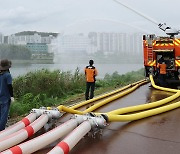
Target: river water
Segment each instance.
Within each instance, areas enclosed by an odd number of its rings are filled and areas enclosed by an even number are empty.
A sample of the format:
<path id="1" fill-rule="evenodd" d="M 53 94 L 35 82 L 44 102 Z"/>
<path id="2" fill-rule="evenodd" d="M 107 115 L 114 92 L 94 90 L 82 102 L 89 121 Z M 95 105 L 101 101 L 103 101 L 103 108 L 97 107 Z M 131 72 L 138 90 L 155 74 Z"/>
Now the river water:
<path id="1" fill-rule="evenodd" d="M 11 75 L 12 73 L 13 78 L 18 77 L 18 76 L 26 74 L 28 72 L 34 71 L 42 69 L 56 70 L 59 69 L 63 71 L 70 71 L 73 73 L 77 67 L 80 69 L 80 72 L 83 72 L 84 68 L 87 64 L 61 64 L 57 63 L 51 64 L 34 64 L 26 63 L 22 63 L 20 64 L 13 64 L 11 68 L 10 69 Z M 139 70 L 139 69 L 143 68 L 143 64 L 126 64 L 122 63 L 124 64 L 95 64 L 94 66 L 97 68 L 98 72 L 98 77 L 96 78 L 102 78 L 104 77 L 106 73 L 111 74 L 115 72 L 116 71 L 120 74 L 124 74 L 128 72 L 135 71 Z"/>

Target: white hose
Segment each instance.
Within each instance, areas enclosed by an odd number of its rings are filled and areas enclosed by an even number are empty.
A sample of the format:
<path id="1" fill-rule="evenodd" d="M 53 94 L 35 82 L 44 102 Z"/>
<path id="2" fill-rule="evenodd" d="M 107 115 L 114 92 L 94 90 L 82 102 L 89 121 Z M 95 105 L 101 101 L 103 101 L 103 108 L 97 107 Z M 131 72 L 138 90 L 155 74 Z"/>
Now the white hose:
<path id="1" fill-rule="evenodd" d="M 69 153 L 69 152 L 80 140 L 81 139 L 91 130 L 91 125 L 89 121 L 85 121 L 81 124 L 75 129 L 62 141 L 58 144 L 49 152 L 47 153 L 50 154 L 65 154 Z"/>
<path id="2" fill-rule="evenodd" d="M 42 115 L 36 120 L 31 124 L 23 129 L 19 130 L 19 131 L 12 134 L 8 136 L 1 139 L 0 142 L 0 151 L 2 151 L 19 143 L 23 141 L 34 134 L 35 133 L 39 130 L 47 123 L 49 118 L 47 114 L 44 114 Z"/>
<path id="3" fill-rule="evenodd" d="M 68 121 L 59 126 L 52 130 L 40 136 L 28 141 L 16 146 L 12 147 L 12 148 L 5 151 L 0 154 L 16 154 L 20 151 L 21 154 L 29 154 L 34 152 L 52 143 L 63 136 L 67 134 L 75 128 L 78 124 L 77 120 L 73 119 L 72 119 Z M 33 145 L 33 149 L 32 147 Z"/>
<path id="4" fill-rule="evenodd" d="M 37 113 L 32 113 L 30 114 L 24 118 L 20 121 L 11 126 L 6 128 L 5 130 L 1 131 L 0 132 L 0 139 L 2 139 L 2 138 L 11 134 L 27 126 L 35 120 L 37 115 L 35 114 Z"/>

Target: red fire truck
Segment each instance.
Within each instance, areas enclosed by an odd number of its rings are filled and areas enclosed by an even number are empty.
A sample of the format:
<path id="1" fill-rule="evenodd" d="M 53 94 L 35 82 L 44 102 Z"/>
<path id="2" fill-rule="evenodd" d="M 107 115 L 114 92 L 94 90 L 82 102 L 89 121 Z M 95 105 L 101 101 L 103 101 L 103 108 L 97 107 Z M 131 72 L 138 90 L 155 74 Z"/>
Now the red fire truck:
<path id="1" fill-rule="evenodd" d="M 145 75 L 147 78 L 151 72 L 154 76 L 156 84 L 159 81 L 155 79 L 158 78 L 157 73 L 158 75 L 158 70 L 157 66 L 160 60 L 163 59 L 166 65 L 166 81 L 168 85 L 174 86 L 176 87 L 180 85 L 179 79 L 180 69 L 180 38 L 176 38 L 175 36 L 179 34 L 179 31 L 170 27 L 166 26 L 165 22 L 164 24 L 160 24 L 158 25 L 160 29 L 164 31 L 164 32 L 168 35 L 163 37 L 161 36 L 155 36 L 154 34 L 148 35 L 143 35 L 143 45 L 144 59 Z"/>
<path id="2" fill-rule="evenodd" d="M 168 26 L 167 27 L 165 23 L 160 23 L 153 19 L 145 15 L 134 9 L 126 4 L 125 4 L 118 0 L 113 0 L 117 3 L 125 7 L 135 13 L 146 19 L 156 25 L 168 35 L 164 37 L 159 37 L 154 35 L 154 34 L 147 35 L 143 35 L 143 46 L 144 58 L 145 76 L 148 77 L 150 73 L 152 73 L 156 83 L 158 76 L 158 72 L 157 65 L 160 59 L 163 59 L 166 65 L 167 71 L 166 78 L 169 85 L 173 85 L 180 86 L 179 78 L 180 70 L 180 38 L 176 38 L 175 36 L 179 34 L 180 34 L 180 30 L 177 30 Z"/>
<path id="3" fill-rule="evenodd" d="M 148 77 L 150 72 L 152 72 L 154 75 L 155 76 L 157 72 L 157 67 L 158 61 L 162 58 L 163 58 L 167 66 L 167 77 L 168 79 L 179 80 L 178 77 L 180 70 L 180 39 L 172 37 L 158 37 L 154 35 L 143 35 L 143 44 L 144 60 L 145 72 L 145 76 Z"/>

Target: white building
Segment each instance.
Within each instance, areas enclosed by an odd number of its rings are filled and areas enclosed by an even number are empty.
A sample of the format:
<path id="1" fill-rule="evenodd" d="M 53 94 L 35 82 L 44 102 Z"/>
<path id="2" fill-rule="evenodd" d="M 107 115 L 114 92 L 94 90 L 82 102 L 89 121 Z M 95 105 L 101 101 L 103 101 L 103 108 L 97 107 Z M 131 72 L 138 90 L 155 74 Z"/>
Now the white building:
<path id="1" fill-rule="evenodd" d="M 88 37 L 83 35 L 84 34 L 79 33 L 81 34 L 65 35 L 63 35 L 59 36 L 59 40 L 58 38 L 59 44 L 59 52 L 67 53 L 67 52 L 71 53 L 69 52 L 76 52 L 74 53 L 81 52 L 81 53 L 85 52 L 83 53 L 87 52 L 89 47 L 90 41 Z"/>
<path id="2" fill-rule="evenodd" d="M 106 32 L 90 32 L 87 37 L 81 33 L 79 34 L 63 35 L 59 36 L 58 40 L 59 44 L 58 51 L 61 53 L 85 53 L 89 54 L 100 53 L 104 55 L 119 55 L 124 54 L 122 55 L 131 54 L 136 54 L 142 52 L 142 35 L 138 33 L 132 34 L 110 32 L 112 33 Z"/>
<path id="3" fill-rule="evenodd" d="M 44 36 L 40 34 L 37 33 L 39 32 L 30 33 L 26 32 L 28 33 L 24 32 L 23 34 L 23 32 L 21 33 L 13 34 L 9 36 L 8 37 L 8 44 L 19 44 L 24 45 L 28 43 L 43 43 L 50 44 L 53 38 L 54 40 L 56 37 L 57 36 L 49 35 L 44 35 Z"/>
<path id="4" fill-rule="evenodd" d="M 55 46 L 54 42 L 57 42 L 53 40 L 57 40 L 58 33 L 47 33 L 43 32 L 29 31 L 23 31 L 25 32 L 21 32 L 14 34 L 13 34 L 7 37 L 7 43 L 10 44 L 19 45 L 36 44 L 36 45 L 39 44 L 45 44 L 47 45 L 49 50 L 47 51 L 50 52 L 54 52 L 50 50 L 54 50 L 54 46 Z M 53 45 L 50 44 L 53 42 Z M 56 45 L 57 47 L 57 44 Z"/>
<path id="5" fill-rule="evenodd" d="M 110 33 L 104 32 L 98 33 L 94 32 L 90 32 L 88 36 L 90 40 L 90 45 L 94 47 L 94 48 L 97 47 L 97 52 L 103 53 L 105 55 L 109 55 L 114 54 L 118 55 L 125 54 L 133 53 L 135 54 L 142 51 L 142 38 L 141 34 L 137 33 L 133 34 L 121 33 L 113 33 L 115 32 Z M 90 51 L 93 53 L 94 53 L 94 51 Z"/>

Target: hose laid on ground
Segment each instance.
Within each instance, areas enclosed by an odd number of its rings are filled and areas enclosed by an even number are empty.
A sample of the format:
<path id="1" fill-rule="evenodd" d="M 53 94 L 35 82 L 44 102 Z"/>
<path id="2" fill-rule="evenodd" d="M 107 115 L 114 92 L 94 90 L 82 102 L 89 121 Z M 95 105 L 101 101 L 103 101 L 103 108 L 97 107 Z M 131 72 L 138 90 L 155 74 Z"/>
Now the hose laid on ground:
<path id="1" fill-rule="evenodd" d="M 139 84 L 143 82 L 143 83 L 146 82 L 148 82 L 144 79 L 139 81 L 138 81 L 134 83 L 128 85 L 124 87 L 119 89 L 106 94 L 102 95 L 98 97 L 96 97 L 87 101 L 80 103 L 69 108 L 74 109 L 76 109 L 83 106 L 95 101 L 99 100 L 103 98 L 106 98 L 107 97 L 115 94 L 125 90 L 135 85 Z"/>
<path id="2" fill-rule="evenodd" d="M 2 151 L 19 143 L 23 141 L 29 137 L 30 137 L 43 127 L 48 121 L 49 118 L 47 114 L 44 114 L 42 115 L 36 120 L 28 126 L 23 129 L 20 130 L 12 134 L 1 139 L 0 140 L 0 151 Z"/>
<path id="3" fill-rule="evenodd" d="M 150 74 L 150 80 L 153 87 L 160 90 L 172 92 L 176 92 L 180 91 L 180 90 L 168 88 L 162 87 L 155 85 L 153 78 L 152 74 L 151 76 Z"/>
<path id="4" fill-rule="evenodd" d="M 70 120 L 64 123 L 50 131 L 46 132 L 48 133 L 42 134 L 42 135 L 28 141 L 13 147 L 1 153 L 2 154 L 27 154 L 32 153 L 48 145 L 62 137 L 66 135 L 70 132 L 75 128 L 79 125 L 78 124 L 77 120 L 73 119 Z M 33 149 L 32 147 L 33 144 Z"/>
<path id="5" fill-rule="evenodd" d="M 127 90 L 122 92 L 123 93 L 117 94 L 116 95 L 106 99 L 98 103 L 83 111 L 74 110 L 71 108 L 66 107 L 62 105 L 58 107 L 59 112 L 60 111 L 63 111 L 68 113 L 77 114 L 84 114 L 95 110 L 104 105 L 117 99 L 130 93 L 136 89 L 143 84 L 147 83 L 147 81 L 142 81 L 144 82 L 139 83 Z"/>
<path id="6" fill-rule="evenodd" d="M 88 133 L 91 129 L 91 125 L 89 121 L 85 121 L 81 124 L 75 129 L 65 138 L 60 142 L 49 152 L 47 153 L 50 154 L 68 154 L 73 147 Z"/>
<path id="7" fill-rule="evenodd" d="M 106 114 L 108 118 L 108 120 L 112 122 L 113 121 L 130 121 L 137 120 L 151 116 L 166 112 L 177 108 L 180 107 L 180 101 L 178 102 L 164 106 L 153 109 L 146 111 L 145 111 L 138 113 L 126 115 L 113 115 L 116 114 L 121 114 L 123 113 L 119 111 L 124 111 L 122 110 L 123 109 L 114 111 L 107 113 L 109 114 Z M 179 95 L 180 91 L 180 90 L 173 89 L 169 88 L 166 88 L 155 85 L 153 78 L 152 74 L 151 76 L 150 74 L 150 78 L 152 86 L 157 89 L 171 92 L 177 92 L 172 98 L 176 95 L 177 96 Z M 168 97 L 166 101 L 171 97 L 172 96 Z M 131 109 L 135 108 L 137 107 L 131 107 Z M 164 98 L 163 102 L 165 100 Z M 139 110 L 138 108 L 137 110 Z"/>
<path id="8" fill-rule="evenodd" d="M 171 92 L 175 92 L 177 93 L 173 95 L 164 99 L 154 102 L 152 102 L 148 104 L 146 104 L 134 106 L 118 109 L 107 113 L 108 114 L 122 114 L 132 112 L 144 110 L 154 108 L 165 104 L 172 101 L 173 100 L 179 97 L 180 95 L 180 90 L 173 89 L 167 88 L 162 87 L 155 85 L 152 75 L 150 75 L 150 80 L 153 87 L 157 89 Z"/>
<path id="9" fill-rule="evenodd" d="M 124 115 L 118 115 L 110 114 L 106 114 L 108 118 L 108 121 L 113 122 L 132 121 L 141 119 L 151 116 L 166 112 L 177 108 L 180 107 L 180 101 L 172 104 L 157 108 L 142 112 L 134 114 Z"/>
<path id="10" fill-rule="evenodd" d="M 143 111 L 139 113 L 127 115 L 113 115 L 116 114 L 120 114 L 134 111 L 138 111 L 142 110 L 156 107 L 162 105 L 171 101 L 179 97 L 180 95 L 180 91 L 172 90 L 168 88 L 166 88 L 166 90 L 172 92 L 176 92 L 176 94 L 162 100 L 148 104 L 125 108 L 109 112 L 107 115 L 108 119 L 109 122 L 118 121 L 130 121 L 137 120 L 162 113 L 176 108 L 179 107 L 180 107 L 180 102 L 179 102 L 161 107 L 153 109 L 147 111 Z M 67 154 L 87 132 L 89 132 L 91 128 L 91 126 L 88 121 L 86 125 L 87 127 L 88 128 L 81 127 L 85 122 L 78 127 L 62 141 L 49 152 L 48 154 L 55 154 L 57 153 L 62 154 L 66 153 Z M 161 90 L 164 90 L 162 89 L 164 88 L 160 87 Z"/>
<path id="11" fill-rule="evenodd" d="M 106 99 L 107 100 L 104 100 L 94 105 L 87 109 L 88 110 L 83 111 L 84 114 L 95 110 L 104 105 L 115 100 L 128 94 L 132 92 L 138 88 L 140 86 L 148 82 L 146 81 L 143 82 L 138 84 L 137 84 L 131 88 L 121 93 Z"/>
<path id="12" fill-rule="evenodd" d="M 92 99 L 90 99 L 81 103 L 79 103 L 69 108 L 74 109 L 76 109 L 88 104 L 96 101 L 107 97 L 115 94 L 127 89 L 131 87 L 133 85 L 128 85 L 124 87 L 119 89 L 106 94 L 101 95 Z"/>
<path id="13" fill-rule="evenodd" d="M 96 101 L 107 97 L 113 95 L 129 88 L 135 85 L 146 81 L 147 82 L 144 78 L 143 80 L 138 81 L 128 85 L 124 87 L 108 93 L 103 95 L 101 95 L 89 100 L 76 104 L 68 108 L 75 109 L 76 109 L 88 104 Z M 47 109 L 53 109 L 51 107 L 47 107 Z M 62 105 L 61 105 L 56 108 L 61 108 Z"/>
<path id="14" fill-rule="evenodd" d="M 0 139 L 13 133 L 27 126 L 34 121 L 37 117 L 38 116 L 34 113 L 32 113 L 30 114 L 24 118 L 20 121 L 11 126 L 6 128 L 5 130 L 1 131 L 0 132 Z"/>
<path id="15" fill-rule="evenodd" d="M 133 85 L 131 85 L 130 84 L 126 86 L 115 91 L 102 95 L 101 95 L 89 100 L 76 104 L 68 108 L 75 109 L 76 109 L 88 104 L 96 101 L 104 98 L 110 96 L 114 94 L 122 91 L 126 89 L 127 89 Z M 48 110 L 53 109 L 51 107 L 47 107 Z M 56 108 L 61 108 L 62 105 L 60 105 Z"/>
<path id="16" fill-rule="evenodd" d="M 133 112 L 145 110 L 157 107 L 165 104 L 172 101 L 173 100 L 177 99 L 180 95 L 180 92 L 177 92 L 177 93 L 164 99 L 154 102 L 153 102 L 146 104 L 141 105 L 133 106 L 122 108 L 115 110 L 112 111 L 107 113 L 108 114 L 114 114 L 118 115 L 119 114 L 123 114 Z"/>

